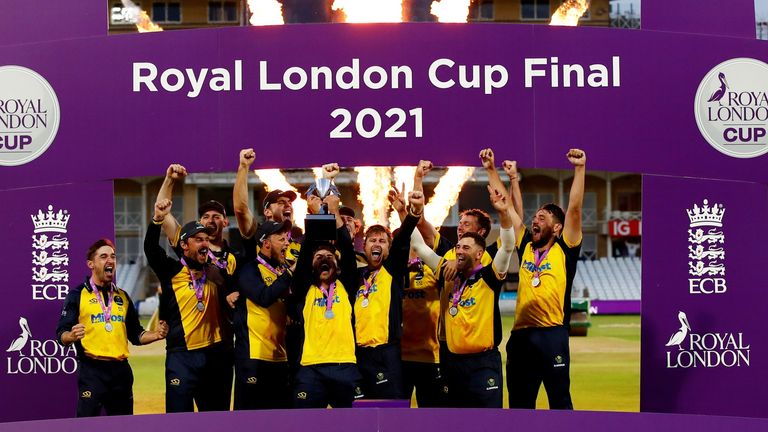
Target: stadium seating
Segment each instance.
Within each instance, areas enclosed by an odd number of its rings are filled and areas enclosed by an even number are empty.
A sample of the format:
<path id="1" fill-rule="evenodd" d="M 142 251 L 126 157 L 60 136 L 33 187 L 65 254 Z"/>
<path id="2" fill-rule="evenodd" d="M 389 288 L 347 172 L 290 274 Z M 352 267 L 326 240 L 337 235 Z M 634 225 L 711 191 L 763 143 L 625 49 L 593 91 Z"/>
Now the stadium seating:
<path id="1" fill-rule="evenodd" d="M 597 260 L 586 260 L 578 262 L 578 270 L 574 282 L 572 291 L 573 297 L 587 297 L 593 300 L 641 300 L 641 259 L 634 257 L 620 257 L 618 258 L 601 258 Z"/>
<path id="2" fill-rule="evenodd" d="M 136 297 L 134 292 L 138 284 L 137 282 L 141 272 L 141 265 L 134 263 L 127 264 L 122 262 L 118 267 L 117 278 L 117 286 L 125 290 L 132 299 Z"/>

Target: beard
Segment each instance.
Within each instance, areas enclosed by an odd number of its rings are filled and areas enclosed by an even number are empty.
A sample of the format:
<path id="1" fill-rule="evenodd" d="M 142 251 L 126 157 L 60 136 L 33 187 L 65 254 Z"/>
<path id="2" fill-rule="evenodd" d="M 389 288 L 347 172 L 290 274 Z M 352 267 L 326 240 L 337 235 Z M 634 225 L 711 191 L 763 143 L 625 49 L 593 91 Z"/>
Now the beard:
<path id="1" fill-rule="evenodd" d="M 536 239 L 536 235 L 534 233 L 534 239 L 531 243 L 534 249 L 539 249 L 547 245 L 550 240 L 554 237 L 554 231 L 549 227 L 541 227 L 538 235 L 538 239 Z"/>

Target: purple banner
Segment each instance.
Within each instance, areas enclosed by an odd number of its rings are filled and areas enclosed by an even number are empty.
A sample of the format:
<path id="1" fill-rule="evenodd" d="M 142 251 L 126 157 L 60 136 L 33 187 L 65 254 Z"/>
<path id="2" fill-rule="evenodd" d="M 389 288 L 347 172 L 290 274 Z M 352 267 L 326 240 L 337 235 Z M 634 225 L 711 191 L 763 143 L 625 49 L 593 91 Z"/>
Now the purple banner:
<path id="1" fill-rule="evenodd" d="M 641 300 L 592 300 L 590 303 L 590 313 L 603 315 L 608 314 L 640 314 L 641 310 Z"/>
<path id="2" fill-rule="evenodd" d="M 477 149 L 492 145 L 500 154 L 517 159 L 522 167 L 567 168 L 564 154 L 570 146 L 587 149 L 590 169 L 768 181 L 767 157 L 739 158 L 728 156 L 710 145 L 699 130 L 692 107 L 702 80 L 707 97 L 720 83 L 706 74 L 724 60 L 740 57 L 766 59 L 766 44 L 757 40 L 600 28 L 555 28 L 544 26 L 382 24 L 378 25 L 281 26 L 266 28 L 231 28 L 80 39 L 0 48 L 4 63 L 32 69 L 48 81 L 59 99 L 61 122 L 54 142 L 42 155 L 24 165 L 1 169 L 0 180 L 6 188 L 65 181 L 77 182 L 161 174 L 171 161 L 183 163 L 192 171 L 235 171 L 239 149 L 252 145 L 257 151 L 256 167 L 306 167 L 337 159 L 343 166 L 413 164 L 420 158 L 429 158 L 439 165 L 477 165 Z M 722 116 L 742 115 L 741 102 L 759 116 L 768 113 L 760 100 L 743 101 L 730 95 L 718 102 L 702 102 L 702 112 L 712 115 L 726 103 Z M 731 88 L 746 96 L 761 89 L 753 81 L 761 72 L 725 71 Z M 755 140 L 753 155 L 768 149 L 764 120 L 756 131 L 746 127 L 718 133 Z M 62 160 L 68 160 L 67 171 L 57 169 Z M 106 156 L 121 163 L 103 163 Z"/>
<path id="3" fill-rule="evenodd" d="M 768 212 L 768 191 L 765 185 L 741 182 L 643 176 L 643 215 L 645 228 L 643 239 L 644 261 L 642 279 L 643 312 L 642 316 L 641 409 L 646 411 L 745 416 L 765 416 L 763 401 L 768 397 L 768 389 L 751 383 L 768 373 L 768 349 L 764 343 L 764 326 L 760 319 L 768 306 L 765 294 L 768 284 L 758 276 L 765 260 L 761 253 L 764 247 L 757 221 Z"/>
<path id="4" fill-rule="evenodd" d="M 467 409 L 459 411 L 449 411 L 437 409 L 335 409 L 331 410 L 303 410 L 299 412 L 290 410 L 193 413 L 120 417 L 118 421 L 106 417 L 3 424 L 3 429 L 8 432 L 32 432 L 56 430 L 87 430 L 106 429 L 115 432 L 142 430 L 183 430 L 189 432 L 217 430 L 236 430 L 246 424 L 257 424 L 265 430 L 298 431 L 317 430 L 321 431 L 358 432 L 390 431 L 411 432 L 430 430 L 457 432 L 475 429 L 497 429 L 502 425 L 530 430 L 571 430 L 575 424 L 589 425 L 589 430 L 595 432 L 610 431 L 645 432 L 649 430 L 677 432 L 688 428 L 701 432 L 736 430 L 746 432 L 767 430 L 768 423 L 767 419 L 662 414 L 554 411 Z"/>
<path id="5" fill-rule="evenodd" d="M 0 417 L 2 421 L 41 419 L 74 416 L 77 398 L 76 376 L 77 364 L 73 347 L 62 347 L 56 340 L 55 332 L 65 297 L 70 287 L 81 283 L 89 273 L 85 257 L 88 246 L 100 237 L 114 238 L 113 227 L 112 182 L 103 182 L 84 185 L 53 186 L 0 192 L 0 201 L 12 204 L 4 219 L 7 229 L 5 235 L 7 244 L 12 246 L 13 253 L 4 252 L 5 273 L 4 312 L 0 318 L 0 340 L 4 346 L 0 384 L 4 394 Z M 37 404 L 45 400 L 44 407 Z"/>

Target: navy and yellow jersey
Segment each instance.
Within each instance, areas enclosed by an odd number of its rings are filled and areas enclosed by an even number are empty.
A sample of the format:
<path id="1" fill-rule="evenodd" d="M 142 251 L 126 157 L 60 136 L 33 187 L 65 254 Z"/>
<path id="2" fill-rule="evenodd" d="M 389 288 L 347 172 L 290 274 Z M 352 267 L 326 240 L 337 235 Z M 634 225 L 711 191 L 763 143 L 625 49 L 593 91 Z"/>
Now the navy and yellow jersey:
<path id="1" fill-rule="evenodd" d="M 160 297 L 159 318 L 166 321 L 170 327 L 166 342 L 166 350 L 171 351 L 184 351 L 204 348 L 220 342 L 224 339 L 232 336 L 225 333 L 228 326 L 223 308 L 227 306 L 225 298 L 230 291 L 232 280 L 226 269 L 222 269 L 210 263 L 192 269 L 200 279 L 205 273 L 206 280 L 203 290 L 203 312 L 198 310 L 196 292 L 188 270 L 177 260 L 169 257 L 159 245 L 160 225 L 152 223 L 148 229 L 144 244 L 144 249 L 148 262 L 160 281 L 162 291 Z M 193 263 L 189 263 L 193 268 L 198 266 Z"/>
<path id="2" fill-rule="evenodd" d="M 455 245 L 448 240 L 437 235 L 434 247 L 435 252 L 442 257 L 439 263 L 438 270 L 438 277 L 441 277 L 441 270 L 446 261 L 456 260 Z M 445 329 L 442 323 L 444 314 L 447 313 L 448 307 L 448 296 L 451 294 L 445 290 L 440 290 L 440 299 L 441 311 L 438 329 L 439 341 L 446 341 Z M 495 255 L 491 256 L 487 248 L 481 258 L 481 263 L 483 266 L 488 265 L 492 262 Z"/>
<path id="3" fill-rule="evenodd" d="M 451 280 L 446 282 L 441 275 L 437 285 L 444 287 L 442 291 L 448 293 L 448 310 L 443 311 L 443 316 L 447 345 L 450 352 L 456 354 L 468 354 L 484 352 L 496 348 L 501 341 L 502 337 L 501 317 L 498 304 L 499 297 L 505 278 L 506 269 L 500 274 L 491 262 L 469 278 L 458 302 L 456 315 L 450 315 L 450 309 L 452 305 L 451 297 L 456 282 L 459 290 L 464 281 Z"/>
<path id="4" fill-rule="evenodd" d="M 548 327 L 568 325 L 570 320 L 570 301 L 572 284 L 574 279 L 581 246 L 581 237 L 572 241 L 564 236 L 557 237 L 544 260 L 536 268 L 534 252 L 532 246 L 532 233 L 524 226 L 517 237 L 518 256 L 520 260 L 519 281 L 515 320 L 513 330 L 531 327 Z M 531 284 L 535 271 L 540 271 L 540 283 L 536 288 Z"/>
<path id="5" fill-rule="evenodd" d="M 288 294 L 292 278 L 290 272 L 276 262 L 260 254 L 261 258 L 277 271 L 277 276 L 266 266 L 258 261 L 253 261 L 247 264 L 240 270 L 238 280 L 238 290 L 241 294 L 236 306 L 234 321 L 236 338 L 235 353 L 238 358 L 263 360 L 273 362 L 286 362 L 285 332 L 287 320 L 285 298 Z"/>
<path id="6" fill-rule="evenodd" d="M 226 264 L 226 272 L 231 275 L 235 274 L 238 267 L 244 263 L 244 259 L 233 249 L 229 245 L 225 239 L 220 250 L 210 250 L 216 261 L 215 263 L 209 256 L 209 263 L 219 266 L 222 266 Z M 180 258 L 183 256 L 183 252 L 179 243 L 179 238 L 181 230 L 181 225 L 177 229 L 173 239 L 169 239 L 169 242 L 177 256 Z"/>
<path id="7" fill-rule="evenodd" d="M 100 360 L 124 360 L 129 357 L 128 341 L 135 345 L 140 345 L 140 338 L 144 330 L 139 321 L 138 315 L 132 301 L 124 290 L 117 288 L 110 307 L 112 330 L 107 332 L 106 327 L 105 315 L 96 296 L 101 295 L 105 307 L 108 303 L 109 287 L 99 287 L 95 292 L 91 286 L 88 277 L 85 282 L 70 290 L 66 298 L 56 332 L 59 343 L 61 343 L 61 335 L 80 322 L 85 326 L 85 337 L 74 344 L 79 358 L 83 359 L 87 357 Z"/>
<path id="8" fill-rule="evenodd" d="M 355 329 L 356 342 L 358 346 L 367 347 L 375 347 L 387 343 L 399 341 L 402 334 L 402 297 L 406 284 L 406 279 L 408 272 L 408 261 L 410 249 L 410 236 L 420 218 L 407 215 L 402 224 L 399 231 L 392 241 L 388 255 L 377 272 L 366 267 L 361 270 L 361 277 L 371 286 L 366 306 L 364 308 L 364 294 L 367 288 L 364 282 L 359 286 L 354 303 Z"/>
<path id="9" fill-rule="evenodd" d="M 302 245 L 293 278 L 292 291 L 289 309 L 289 318 L 297 332 L 292 338 L 291 348 L 298 351 L 290 354 L 291 359 L 304 366 L 328 363 L 356 363 L 355 352 L 354 323 L 352 304 L 359 282 L 354 249 L 349 233 L 345 226 L 337 229 L 337 237 L 336 246 L 340 253 L 339 277 L 336 281 L 335 295 L 331 298 L 334 317 L 330 319 L 325 318 L 326 307 L 328 299 L 318 287 L 313 279 L 312 260 L 318 241 L 307 237 Z"/>
<path id="10" fill-rule="evenodd" d="M 440 312 L 440 303 L 437 285 L 437 278 L 429 267 L 419 263 L 416 269 L 412 268 L 409 274 L 409 284 L 403 295 L 403 330 L 401 342 L 401 357 L 403 361 L 407 361 L 427 363 L 439 363 L 438 323 Z"/>

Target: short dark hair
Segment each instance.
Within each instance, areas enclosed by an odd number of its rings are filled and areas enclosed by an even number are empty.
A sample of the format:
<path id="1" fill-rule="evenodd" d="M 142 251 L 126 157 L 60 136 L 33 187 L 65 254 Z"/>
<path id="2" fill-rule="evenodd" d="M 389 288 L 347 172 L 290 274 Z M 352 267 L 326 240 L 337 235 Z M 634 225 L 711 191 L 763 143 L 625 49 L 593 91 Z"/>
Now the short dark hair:
<path id="1" fill-rule="evenodd" d="M 462 240 L 464 238 L 470 238 L 474 240 L 474 242 L 484 250 L 485 250 L 486 246 L 485 238 L 481 235 L 477 233 L 473 232 L 467 232 L 462 236 Z"/>
<path id="2" fill-rule="evenodd" d="M 312 253 L 313 257 L 318 251 L 322 250 L 326 250 L 330 252 L 335 255 L 336 254 L 336 250 L 335 246 L 328 242 L 321 242 L 317 244 L 316 244 Z"/>
<path id="3" fill-rule="evenodd" d="M 487 212 L 476 208 L 465 210 L 460 213 L 460 217 L 467 215 L 476 217 L 477 221 L 481 228 L 485 230 L 485 232 L 482 236 L 483 238 L 487 237 L 490 233 L 491 229 L 491 221 L 490 217 Z"/>
<path id="4" fill-rule="evenodd" d="M 365 236 L 366 240 L 370 235 L 381 233 L 385 234 L 389 242 L 393 241 L 392 240 L 392 234 L 388 228 L 380 224 L 376 224 L 369 227 L 365 232 L 364 238 Z"/>
<path id="5" fill-rule="evenodd" d="M 95 242 L 88 248 L 86 257 L 88 261 L 92 260 L 98 249 L 104 246 L 108 246 L 112 248 L 112 249 L 116 251 L 116 249 L 112 241 L 106 238 L 101 238 Z"/>
<path id="6" fill-rule="evenodd" d="M 556 223 L 559 223 L 564 226 L 565 220 L 565 215 L 562 209 L 557 205 L 553 203 L 549 203 L 540 207 L 540 210 L 544 210 L 550 213 L 553 217 Z"/>

